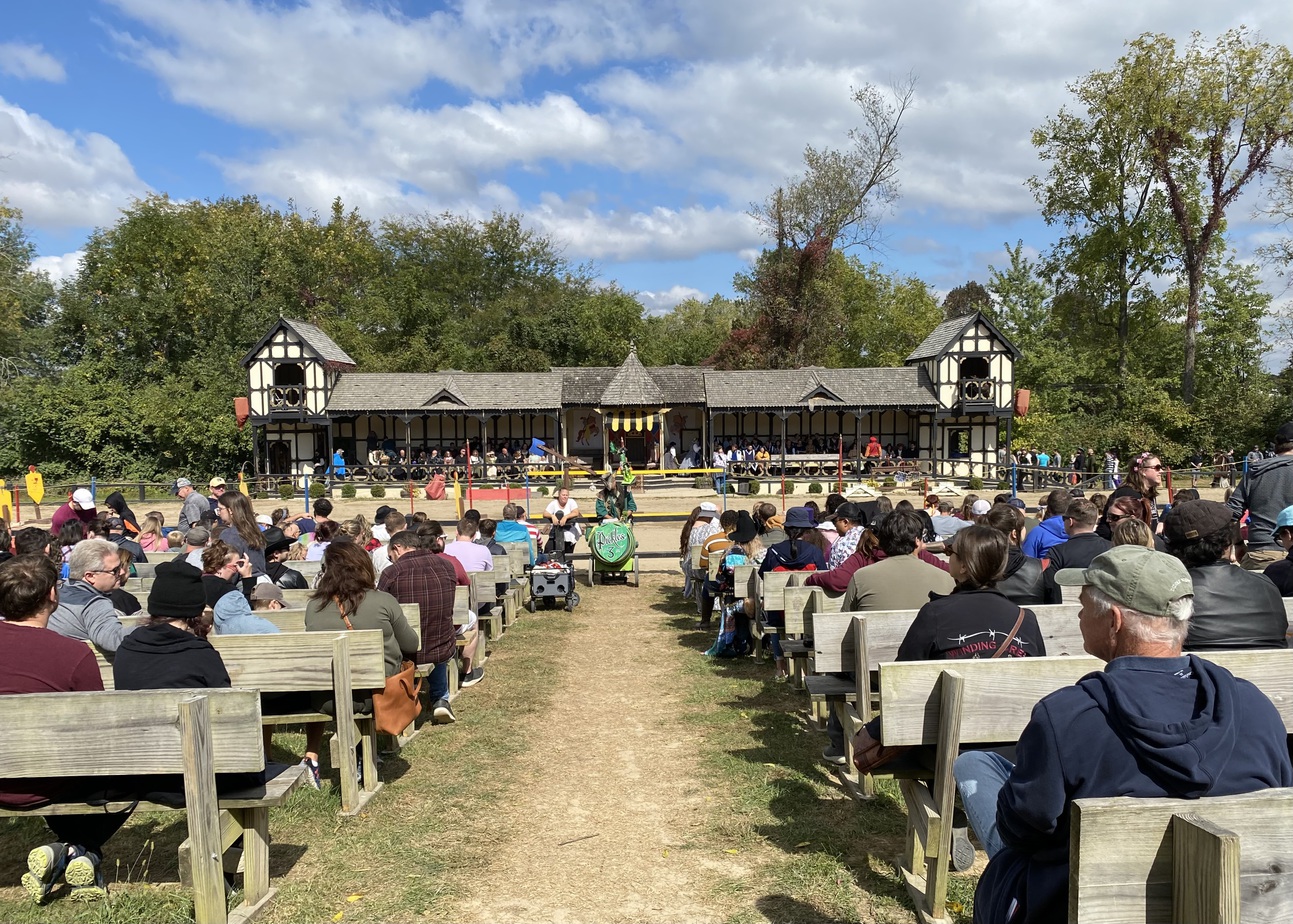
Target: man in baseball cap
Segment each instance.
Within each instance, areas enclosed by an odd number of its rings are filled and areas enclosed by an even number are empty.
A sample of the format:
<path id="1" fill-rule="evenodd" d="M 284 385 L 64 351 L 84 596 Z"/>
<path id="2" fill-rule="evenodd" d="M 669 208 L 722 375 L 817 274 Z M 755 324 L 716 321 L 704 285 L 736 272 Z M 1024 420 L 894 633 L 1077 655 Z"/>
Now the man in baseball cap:
<path id="1" fill-rule="evenodd" d="M 992 751 L 965 752 L 953 767 L 967 815 L 990 859 L 975 895 L 975 919 L 1024 923 L 1065 920 L 1068 903 L 1070 811 L 1074 799 L 1113 796 L 1199 798 L 1288 786 L 1293 780 L 1284 726 L 1278 711 L 1259 689 L 1214 663 L 1181 652 L 1191 618 L 1194 588 L 1183 564 L 1171 556 L 1140 546 L 1122 545 L 1097 556 L 1086 569 L 1065 569 L 1055 576 L 1059 585 L 1081 587 L 1080 626 L 1087 652 L 1106 662 L 1106 667 L 1040 700 L 1018 741 L 1016 765 Z"/>
<path id="2" fill-rule="evenodd" d="M 208 501 L 210 509 L 214 513 L 218 505 L 218 499 L 227 489 L 226 480 L 219 476 L 215 476 L 210 479 L 208 486 L 210 491 L 210 495 Z"/>
<path id="3" fill-rule="evenodd" d="M 79 519 L 83 523 L 88 525 L 96 519 L 97 513 L 95 501 L 92 493 L 87 489 L 82 488 L 74 490 L 68 502 L 60 506 L 52 515 L 50 531 L 56 536 L 63 525 L 70 520 Z"/>
<path id="4" fill-rule="evenodd" d="M 191 527 L 201 523 L 204 513 L 210 513 L 210 508 L 206 499 L 195 488 L 191 480 L 187 478 L 182 477 L 176 480 L 174 491 L 183 502 L 176 527 L 181 533 L 185 533 Z"/>

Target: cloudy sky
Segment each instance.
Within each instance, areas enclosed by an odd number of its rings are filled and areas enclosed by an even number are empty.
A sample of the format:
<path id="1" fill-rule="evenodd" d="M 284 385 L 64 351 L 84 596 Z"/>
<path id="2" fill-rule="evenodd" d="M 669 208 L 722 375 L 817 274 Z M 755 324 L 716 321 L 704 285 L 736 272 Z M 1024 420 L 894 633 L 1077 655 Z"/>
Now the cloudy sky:
<path id="1" fill-rule="evenodd" d="M 1020 240 L 1040 250 L 1052 239 L 1023 183 L 1040 170 L 1028 133 L 1066 102 L 1066 83 L 1116 62 L 1125 41 L 1147 31 L 1208 37 L 1243 23 L 1273 41 L 1293 43 L 1293 5 L 1286 0 L 1092 0 L 1065 4 L 1040 0 L 934 0 L 903 4 L 856 0 L 639 0 L 460 0 L 453 2 L 330 0 L 62 0 L 11 3 L 0 22 L 0 195 L 23 210 L 47 270 L 68 273 L 90 228 L 110 223 L 131 198 L 153 190 L 188 199 L 248 194 L 323 212 L 336 195 L 368 215 L 509 210 L 563 242 L 571 259 L 594 261 L 601 276 L 637 292 L 648 309 L 663 310 L 687 295 L 725 293 L 762 241 L 746 209 L 799 167 L 804 144 L 841 147 L 858 118 L 849 90 L 915 75 L 919 90 L 902 138 L 901 197 L 873 259 L 947 289 L 1002 263 L 1002 242 Z M 1245 254 L 1270 230 L 1244 220 L 1232 228 L 1232 242 Z"/>

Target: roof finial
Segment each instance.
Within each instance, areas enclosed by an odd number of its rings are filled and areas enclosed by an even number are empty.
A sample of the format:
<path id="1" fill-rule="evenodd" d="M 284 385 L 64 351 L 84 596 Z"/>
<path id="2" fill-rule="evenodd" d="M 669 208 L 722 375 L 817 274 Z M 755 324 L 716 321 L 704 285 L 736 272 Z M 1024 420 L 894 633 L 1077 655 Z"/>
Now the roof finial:
<path id="1" fill-rule="evenodd" d="M 630 355 L 636 355 L 636 340 L 632 338 L 630 340 Z"/>

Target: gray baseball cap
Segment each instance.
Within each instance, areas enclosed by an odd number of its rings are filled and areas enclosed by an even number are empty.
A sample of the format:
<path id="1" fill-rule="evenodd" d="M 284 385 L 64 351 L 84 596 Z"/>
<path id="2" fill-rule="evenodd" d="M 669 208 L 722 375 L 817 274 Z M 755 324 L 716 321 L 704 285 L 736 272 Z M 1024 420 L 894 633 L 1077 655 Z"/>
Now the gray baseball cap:
<path id="1" fill-rule="evenodd" d="M 1084 569 L 1062 569 L 1055 574 L 1056 583 L 1063 586 L 1092 586 L 1109 597 L 1136 611 L 1149 615 L 1166 616 L 1170 614 L 1170 603 L 1184 597 L 1193 595 L 1192 581 L 1184 565 L 1175 557 L 1141 546 L 1128 544 L 1115 547 L 1098 556 Z"/>

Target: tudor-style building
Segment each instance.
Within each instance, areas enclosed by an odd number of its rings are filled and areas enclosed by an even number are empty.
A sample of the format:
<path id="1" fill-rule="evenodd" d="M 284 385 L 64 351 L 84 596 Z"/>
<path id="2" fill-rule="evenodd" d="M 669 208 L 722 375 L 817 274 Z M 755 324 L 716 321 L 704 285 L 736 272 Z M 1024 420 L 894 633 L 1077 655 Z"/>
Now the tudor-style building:
<path id="1" fill-rule="evenodd" d="M 282 318 L 243 359 L 249 374 L 250 421 L 256 428 L 254 463 L 258 474 L 298 476 L 311 473 L 341 448 L 350 467 L 363 466 L 374 448 L 394 457 L 402 450 L 411 464 L 424 450 L 457 453 L 468 440 L 474 448 L 507 444 L 527 446 L 534 437 L 563 453 L 606 466 L 609 445 L 623 445 L 634 464 L 646 463 L 659 448 L 676 442 L 680 457 L 694 444 L 763 442 L 778 445 L 821 438 L 834 450 L 842 436 L 845 446 L 860 447 L 874 434 L 884 444 L 914 444 L 934 475 L 992 477 L 1001 422 L 1010 433 L 1014 391 L 1013 368 L 1019 352 L 987 318 L 976 314 L 940 323 L 899 368 L 726 371 L 697 367 L 644 367 L 633 348 L 620 367 L 560 367 L 544 373 L 366 373 L 355 371 L 355 362 L 316 325 Z"/>

